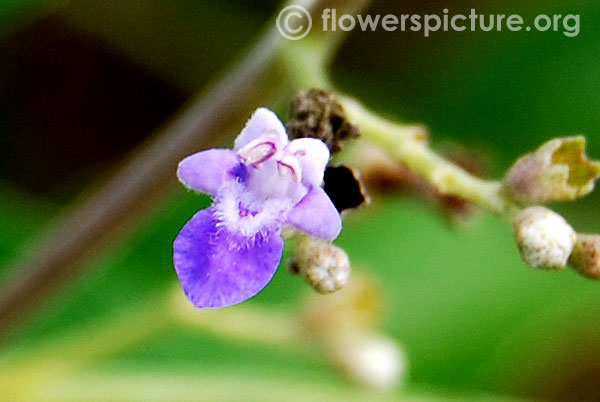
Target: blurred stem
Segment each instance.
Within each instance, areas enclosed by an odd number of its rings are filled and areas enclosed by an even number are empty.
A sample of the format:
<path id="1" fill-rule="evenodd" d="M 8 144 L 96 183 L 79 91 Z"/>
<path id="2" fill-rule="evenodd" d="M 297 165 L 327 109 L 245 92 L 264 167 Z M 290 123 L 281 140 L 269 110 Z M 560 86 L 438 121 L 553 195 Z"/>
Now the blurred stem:
<path id="1" fill-rule="evenodd" d="M 254 373 L 219 373 L 211 372 L 177 373 L 134 371 L 79 373 L 73 377 L 31 394 L 32 399 L 37 402 L 94 400 L 99 401 L 109 401 L 145 402 L 149 400 L 156 401 L 230 401 L 297 402 L 318 401 L 343 402 L 389 401 L 389 395 L 365 391 L 360 389 L 341 389 L 335 386 L 304 380 L 293 380 L 279 377 L 275 379 Z M 433 397 L 424 397 L 402 399 L 408 401 L 438 401 Z M 310 399 L 307 398 L 306 389 L 310 389 Z"/>
<path id="2" fill-rule="evenodd" d="M 294 82 L 298 88 L 319 88 L 326 89 L 332 86 L 326 73 L 324 75 L 324 69 L 331 57 L 332 48 L 323 45 L 319 37 L 315 38 L 309 36 L 305 40 L 301 40 L 290 44 L 283 49 L 281 58 L 283 66 L 286 68 L 286 73 Z"/>
<path id="3" fill-rule="evenodd" d="M 0 335 L 4 335 L 17 319 L 22 319 L 34 305 L 43 304 L 46 297 L 68 278 L 72 278 L 91 258 L 131 232 L 133 228 L 159 204 L 165 193 L 176 185 L 175 173 L 177 164 L 186 155 L 218 143 L 235 127 L 241 126 L 258 104 L 263 104 L 286 88 L 286 81 L 274 60 L 282 41 L 276 33 L 268 32 L 235 68 L 201 97 L 191 102 L 144 146 L 132 154 L 115 172 L 92 191 L 55 219 L 54 223 L 40 235 L 37 243 L 27 248 L 32 252 L 19 261 L 14 262 L 0 288 Z"/>
<path id="4" fill-rule="evenodd" d="M 411 389 L 400 396 L 353 387 L 334 385 L 312 379 L 291 379 L 283 373 L 274 378 L 264 374 L 231 371 L 221 372 L 212 368 L 206 372 L 157 372 L 145 370 L 134 371 L 114 370 L 95 371 L 90 373 L 81 373 L 32 395 L 32 400 L 39 402 L 94 401 L 124 401 L 128 402 L 167 401 L 217 401 L 240 402 L 256 401 L 267 402 L 309 402 L 317 401 L 340 402 L 387 402 L 394 400 L 409 402 L 525 402 L 512 396 L 502 396 L 461 392 L 445 392 L 438 389 Z"/>
<path id="5" fill-rule="evenodd" d="M 41 345 L 27 348 L 25 354 L 18 349 L 0 359 L 0 395 L 7 395 L 24 400 L 51 384 L 118 352 L 131 347 L 175 326 L 182 326 L 210 332 L 222 337 L 238 340 L 285 346 L 288 350 L 298 347 L 298 340 L 302 339 L 300 327 L 293 315 L 278 311 L 245 306 L 237 306 L 217 311 L 205 310 L 201 311 L 193 307 L 177 286 L 176 293 L 171 289 L 160 297 L 154 296 L 144 303 L 120 312 L 117 317 L 112 314 L 91 324 L 78 327 L 70 332 L 45 341 Z"/>
<path id="6" fill-rule="evenodd" d="M 257 342 L 272 345 L 281 345 L 287 348 L 298 346 L 301 337 L 302 330 L 293 313 L 243 305 L 237 305 L 229 308 L 216 310 L 197 310 L 183 295 L 178 287 L 171 303 L 172 307 L 171 314 L 180 324 L 191 328 L 205 330 L 233 340 L 243 340 L 247 342 Z"/>
<path id="7" fill-rule="evenodd" d="M 95 361 L 106 357 L 120 350 L 125 349 L 169 327 L 173 321 L 167 304 L 158 305 L 149 304 L 122 311 L 117 317 L 113 315 L 92 324 L 80 327 L 55 339 L 46 340 L 42 345 L 30 347 L 24 356 L 19 350 L 13 351 L 12 355 L 5 355 L 0 362 L 0 395 L 10 395 L 14 398 L 25 398 L 31 393 L 58 379 L 69 375 Z"/>

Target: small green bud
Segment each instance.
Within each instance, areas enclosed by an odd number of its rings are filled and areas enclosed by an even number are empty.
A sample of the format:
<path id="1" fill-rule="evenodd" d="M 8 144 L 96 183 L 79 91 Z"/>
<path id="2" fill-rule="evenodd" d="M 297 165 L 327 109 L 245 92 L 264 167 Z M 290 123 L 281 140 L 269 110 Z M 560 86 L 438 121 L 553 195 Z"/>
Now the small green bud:
<path id="1" fill-rule="evenodd" d="M 517 160 L 508 172 L 503 184 L 506 191 L 517 202 L 528 205 L 547 202 L 572 200 L 583 196 L 593 191 L 595 179 L 600 175 L 600 163 L 588 159 L 584 153 L 585 143 L 585 137 L 575 137 L 554 139 L 544 144 L 534 152 L 526 155 Z"/>
<path id="2" fill-rule="evenodd" d="M 514 221 L 515 238 L 523 260 L 529 265 L 536 268 L 559 269 L 564 268 L 573 248 L 576 238 L 576 233 L 563 217 L 544 207 L 534 206 L 519 212 Z"/>
<path id="3" fill-rule="evenodd" d="M 577 234 L 577 238 L 571 255 L 569 261 L 570 265 L 581 274 L 588 277 L 596 279 L 600 279 L 600 235 L 582 234 Z"/>

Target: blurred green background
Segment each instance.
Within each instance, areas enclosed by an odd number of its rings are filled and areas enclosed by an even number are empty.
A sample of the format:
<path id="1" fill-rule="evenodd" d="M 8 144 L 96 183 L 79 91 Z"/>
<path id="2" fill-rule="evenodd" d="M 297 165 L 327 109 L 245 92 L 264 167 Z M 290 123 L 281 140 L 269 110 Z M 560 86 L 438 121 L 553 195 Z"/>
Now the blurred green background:
<path id="1" fill-rule="evenodd" d="M 435 208 L 400 193 L 374 198 L 373 205 L 345 217 L 345 229 L 336 244 L 346 248 L 355 266 L 379 283 L 384 301 L 382 332 L 401 343 L 411 366 L 405 387 L 388 394 L 368 394 L 332 368 L 317 352 L 220 337 L 213 332 L 174 326 L 125 347 L 47 385 L 49 399 L 72 386 L 75 400 L 125 400 L 138 394 L 139 400 L 183 400 L 185 394 L 151 393 L 158 383 L 180 390 L 191 383 L 205 391 L 191 400 L 290 400 L 288 391 L 300 400 L 330 400 L 330 395 L 357 400 L 481 400 L 487 399 L 600 400 L 600 285 L 570 272 L 537 272 L 522 264 L 506 220 L 483 214 L 466 227 L 452 227 Z M 91 186 L 197 92 L 214 80 L 250 46 L 280 5 L 278 1 L 206 0 L 47 1 L 1 0 L 0 5 L 0 223 L 0 268 L 4 273 L 15 259 L 30 253 L 40 229 Z M 600 157 L 600 6 L 594 0 L 504 2 L 442 1 L 424 3 L 417 1 L 374 1 L 368 13 L 438 13 L 446 6 L 453 13 L 466 13 L 473 7 L 483 14 L 521 14 L 526 19 L 539 14 L 581 14 L 581 33 L 573 39 L 556 32 L 437 32 L 426 38 L 417 32 L 352 32 L 337 55 L 330 72 L 338 87 L 388 116 L 429 126 L 434 144 L 459 143 L 484 154 L 492 177 L 500 176 L 515 158 L 554 136 L 586 134 L 589 156 Z M 164 198 L 154 214 L 67 285 L 60 288 L 5 340 L 0 361 L 10 373 L 14 361 L 31 359 L 62 336 L 97 322 L 155 304 L 158 311 L 165 292 L 177 285 L 171 259 L 172 241 L 190 215 L 209 204 L 209 199 L 179 189 Z M 312 290 L 283 267 L 265 290 L 246 304 L 272 308 L 292 314 Z M 556 207 L 578 231 L 600 232 L 599 195 L 593 195 L 577 202 Z M 132 392 L 120 398 L 118 392 L 100 380 L 121 377 L 120 387 Z M 241 399 L 231 384 L 241 384 Z M 147 322 L 140 323 L 138 332 L 145 333 Z"/>

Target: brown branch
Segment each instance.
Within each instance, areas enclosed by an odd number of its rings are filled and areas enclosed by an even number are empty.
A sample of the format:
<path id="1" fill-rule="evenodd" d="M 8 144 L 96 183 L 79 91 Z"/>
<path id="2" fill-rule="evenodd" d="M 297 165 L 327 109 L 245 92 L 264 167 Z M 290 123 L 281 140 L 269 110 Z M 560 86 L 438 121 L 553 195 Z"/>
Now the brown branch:
<path id="1" fill-rule="evenodd" d="M 222 138 L 234 124 L 239 127 L 259 102 L 263 103 L 282 88 L 282 81 L 274 66 L 274 59 L 282 40 L 275 32 L 270 32 L 256 45 L 239 65 L 203 96 L 187 106 L 163 128 L 153 136 L 153 140 L 133 153 L 118 169 L 85 197 L 63 213 L 39 238 L 32 248 L 32 253 L 15 262 L 0 286 L 0 336 L 5 335 L 7 330 L 19 320 L 23 319 L 32 306 L 43 301 L 53 289 L 82 269 L 89 258 L 117 241 L 138 222 L 150 212 L 161 194 L 172 188 L 175 181 L 175 172 L 178 161 L 190 153 L 214 144 Z"/>

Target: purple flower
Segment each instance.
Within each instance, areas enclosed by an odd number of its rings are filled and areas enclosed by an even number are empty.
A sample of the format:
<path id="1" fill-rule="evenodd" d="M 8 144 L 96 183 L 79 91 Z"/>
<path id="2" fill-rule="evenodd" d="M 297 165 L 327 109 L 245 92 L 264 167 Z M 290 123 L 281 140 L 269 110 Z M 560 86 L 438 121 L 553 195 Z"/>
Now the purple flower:
<path id="1" fill-rule="evenodd" d="M 217 308 L 239 303 L 257 294 L 273 277 L 282 255 L 283 241 L 280 234 L 284 224 L 289 224 L 313 236 L 328 240 L 336 239 L 341 229 L 341 217 L 321 186 L 325 167 L 329 159 L 329 150 L 322 141 L 312 138 L 304 138 L 288 141 L 285 128 L 273 112 L 261 107 L 253 115 L 235 141 L 234 149 L 213 149 L 197 153 L 186 158 L 178 165 L 178 179 L 189 188 L 215 196 L 212 206 L 196 213 L 180 232 L 174 243 L 174 266 L 187 297 L 199 308 Z"/>

